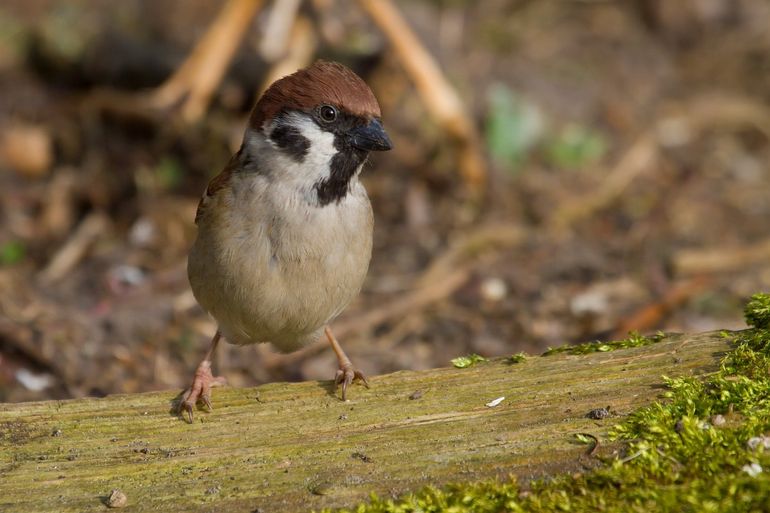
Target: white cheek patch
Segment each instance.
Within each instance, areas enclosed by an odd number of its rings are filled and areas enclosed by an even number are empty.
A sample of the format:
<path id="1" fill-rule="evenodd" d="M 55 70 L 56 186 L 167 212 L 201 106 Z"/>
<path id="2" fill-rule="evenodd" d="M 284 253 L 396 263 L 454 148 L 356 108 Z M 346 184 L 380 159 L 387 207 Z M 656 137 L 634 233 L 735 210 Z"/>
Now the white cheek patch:
<path id="1" fill-rule="evenodd" d="M 285 118 L 288 123 L 299 129 L 303 136 L 309 139 L 311 143 L 318 146 L 318 151 L 322 152 L 327 151 L 336 152 L 334 145 L 335 136 L 333 133 L 323 130 L 308 116 L 296 113 L 293 113 L 286 116 Z"/>
<path id="2" fill-rule="evenodd" d="M 322 130 L 309 116 L 301 113 L 289 113 L 278 122 L 266 123 L 263 130 L 268 137 L 257 131 L 250 129 L 246 131 L 244 142 L 247 151 L 261 162 L 265 164 L 270 174 L 279 174 L 289 182 L 304 184 L 310 187 L 315 183 L 329 176 L 331 160 L 338 151 L 334 146 L 335 137 L 333 133 Z M 289 125 L 298 131 L 309 143 L 309 148 L 299 162 L 289 155 L 269 137 L 278 126 L 283 125 Z"/>
<path id="3" fill-rule="evenodd" d="M 286 121 L 298 130 L 310 143 L 310 149 L 304 160 L 303 164 L 309 167 L 318 168 L 324 168 L 328 170 L 328 166 L 332 158 L 337 152 L 335 145 L 335 134 L 322 130 L 314 121 L 305 115 L 295 114 L 291 114 L 287 116 Z"/>
<path id="4" fill-rule="evenodd" d="M 339 202 L 350 190 L 351 183 L 356 181 L 364 162 L 347 159 L 336 159 L 335 166 L 346 165 L 351 168 L 341 174 L 335 169 L 335 176 L 332 175 L 332 163 L 339 154 L 339 150 L 335 146 L 335 134 L 324 130 L 308 115 L 300 112 L 292 112 L 284 115 L 279 119 L 264 124 L 261 130 L 247 129 L 244 138 L 243 147 L 246 162 L 250 159 L 258 164 L 254 166 L 259 174 L 265 176 L 273 186 L 293 191 L 299 194 L 303 202 L 323 206 L 331 202 Z"/>

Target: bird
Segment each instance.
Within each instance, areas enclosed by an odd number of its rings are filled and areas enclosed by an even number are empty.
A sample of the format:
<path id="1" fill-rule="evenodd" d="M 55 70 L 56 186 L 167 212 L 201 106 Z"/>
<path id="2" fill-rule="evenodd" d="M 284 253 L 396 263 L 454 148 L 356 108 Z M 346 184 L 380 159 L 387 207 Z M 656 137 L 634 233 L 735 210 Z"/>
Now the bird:
<path id="1" fill-rule="evenodd" d="M 188 255 L 188 277 L 195 299 L 217 322 L 217 329 L 188 389 L 181 394 L 178 409 L 192 424 L 194 407 L 201 401 L 211 412 L 211 388 L 224 384 L 225 380 L 212 374 L 212 358 L 221 339 L 236 345 L 270 343 L 278 352 L 291 353 L 325 336 L 339 360 L 334 380 L 335 388 L 342 387 L 341 399 L 346 401 L 348 387 L 356 380 L 368 387 L 367 377 L 352 365 L 329 325 L 360 292 L 372 253 L 373 215 L 370 199 L 359 177 L 371 151 L 389 151 L 393 145 L 383 126 L 380 107 L 371 89 L 355 72 L 338 62 L 320 61 L 273 82 L 259 98 L 250 115 L 240 148 L 221 172 L 209 182 L 196 211 L 197 236 Z"/>

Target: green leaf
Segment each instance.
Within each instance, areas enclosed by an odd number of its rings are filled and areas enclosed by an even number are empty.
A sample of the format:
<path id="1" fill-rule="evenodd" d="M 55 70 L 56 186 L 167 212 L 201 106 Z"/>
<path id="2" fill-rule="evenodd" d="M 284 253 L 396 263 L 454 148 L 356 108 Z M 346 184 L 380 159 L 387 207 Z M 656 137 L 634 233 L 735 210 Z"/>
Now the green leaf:
<path id="1" fill-rule="evenodd" d="M 578 441 L 584 444 L 591 444 L 596 443 L 594 439 L 582 433 L 574 433 L 574 438 Z"/>
<path id="2" fill-rule="evenodd" d="M 457 368 L 464 368 L 469 367 L 474 364 L 478 362 L 487 361 L 487 359 L 477 354 L 471 354 L 469 355 L 455 358 L 450 361 Z"/>
<path id="3" fill-rule="evenodd" d="M 184 175 L 181 165 L 177 159 L 173 157 L 166 156 L 161 159 L 156 169 L 157 176 L 159 185 L 164 189 L 172 189 L 182 183 Z"/>
<path id="4" fill-rule="evenodd" d="M 0 246 L 0 265 L 12 265 L 20 262 L 26 257 L 26 248 L 23 242 L 19 241 L 11 241 Z"/>
<path id="5" fill-rule="evenodd" d="M 548 162 L 556 168 L 581 168 L 597 161 L 606 153 L 607 144 L 603 136 L 597 132 L 577 125 L 569 125 L 547 144 L 545 151 L 545 155 Z"/>
<path id="6" fill-rule="evenodd" d="M 494 160 L 500 164 L 508 167 L 509 171 L 516 172 L 517 168 L 542 137 L 544 126 L 542 117 L 538 109 L 531 103 L 516 95 L 504 85 L 496 84 L 491 89 L 489 95 L 489 109 L 485 131 L 487 147 Z"/>

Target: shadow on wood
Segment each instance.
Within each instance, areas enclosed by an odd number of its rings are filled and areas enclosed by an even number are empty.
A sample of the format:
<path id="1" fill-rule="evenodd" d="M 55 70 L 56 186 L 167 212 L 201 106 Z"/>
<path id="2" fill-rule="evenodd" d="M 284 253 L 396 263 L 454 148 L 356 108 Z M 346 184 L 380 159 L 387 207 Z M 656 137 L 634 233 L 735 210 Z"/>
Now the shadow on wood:
<path id="1" fill-rule="evenodd" d="M 514 474 L 525 480 L 559 472 L 583 470 L 600 464 L 573 435 L 587 432 L 602 441 L 597 455 L 608 455 L 618 447 L 604 443 L 606 432 L 619 419 L 590 420 L 585 414 L 594 409 L 609 406 L 614 416 L 623 415 L 660 397 L 661 375 L 673 377 L 713 372 L 729 342 L 717 332 L 694 335 L 673 335 L 649 346 L 576 356 L 565 354 L 529 358 L 515 365 L 499 359 L 464 369 L 445 368 L 418 372 L 407 371 L 371 378 L 371 390 L 355 385 L 346 404 L 329 394 L 329 382 L 277 383 L 246 389 L 218 388 L 213 392 L 214 412 L 197 412 L 195 424 L 189 425 L 170 410 L 178 391 L 79 400 L 0 405 L 0 508 L 3 512 L 54 511 L 105 511 L 104 501 L 113 489 L 121 489 L 127 497 L 129 511 L 295 511 L 354 505 L 373 492 L 385 497 L 426 486 Z M 486 406 L 491 400 L 505 396 L 496 407 Z"/>

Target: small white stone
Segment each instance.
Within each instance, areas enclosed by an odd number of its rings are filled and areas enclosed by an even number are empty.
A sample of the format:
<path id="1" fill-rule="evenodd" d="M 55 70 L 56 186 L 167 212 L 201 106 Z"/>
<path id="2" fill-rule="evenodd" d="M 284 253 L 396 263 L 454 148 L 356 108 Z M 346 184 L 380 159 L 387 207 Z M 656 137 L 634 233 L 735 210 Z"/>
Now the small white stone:
<path id="1" fill-rule="evenodd" d="M 496 302 L 503 300 L 507 295 L 508 290 L 505 282 L 499 278 L 487 278 L 481 283 L 480 290 L 481 294 L 485 300 Z"/>
<path id="2" fill-rule="evenodd" d="M 502 396 L 493 400 L 488 403 L 486 403 L 486 406 L 492 408 L 490 407 L 495 407 L 501 403 L 505 398 L 506 397 Z"/>
<path id="3" fill-rule="evenodd" d="M 110 276 L 119 283 L 131 286 L 139 286 L 145 279 L 145 273 L 139 267 L 128 265 L 118 265 L 110 269 Z"/>
<path id="4" fill-rule="evenodd" d="M 50 387 L 52 385 L 53 379 L 51 375 L 47 374 L 35 374 L 25 368 L 22 368 L 16 371 L 15 376 L 16 380 L 29 390 L 38 392 Z"/>
<path id="5" fill-rule="evenodd" d="M 756 477 L 763 472 L 763 468 L 757 463 L 753 463 L 742 466 L 742 470 L 746 473 L 751 477 Z"/>
<path id="6" fill-rule="evenodd" d="M 111 508 L 124 508 L 127 504 L 127 496 L 121 490 L 117 489 L 113 489 L 110 493 L 107 502 L 107 506 Z"/>
<path id="7" fill-rule="evenodd" d="M 601 290 L 588 290 L 573 297 L 570 302 L 570 308 L 574 316 L 581 317 L 587 315 L 593 315 L 597 316 L 605 313 L 609 307 L 609 301 L 606 292 Z"/>
<path id="8" fill-rule="evenodd" d="M 747 442 L 747 447 L 751 450 L 755 450 L 761 447 L 765 449 L 770 449 L 770 436 L 759 436 L 750 438 Z"/>
<path id="9" fill-rule="evenodd" d="M 142 217 L 137 220 L 132 226 L 129 232 L 129 239 L 132 244 L 138 247 L 146 247 L 152 244 L 152 242 L 157 238 L 157 229 L 154 222 L 148 218 Z"/>

